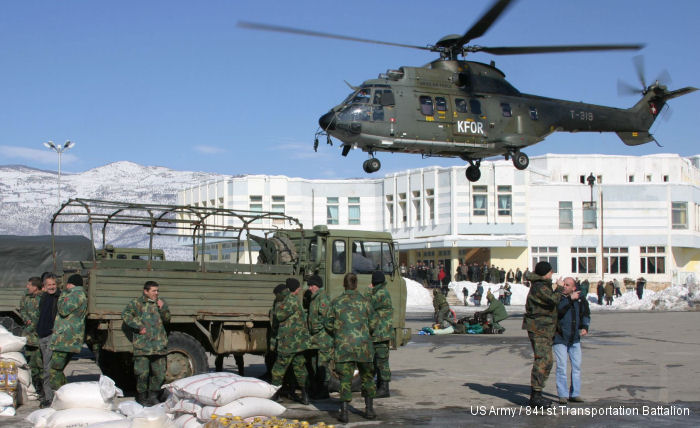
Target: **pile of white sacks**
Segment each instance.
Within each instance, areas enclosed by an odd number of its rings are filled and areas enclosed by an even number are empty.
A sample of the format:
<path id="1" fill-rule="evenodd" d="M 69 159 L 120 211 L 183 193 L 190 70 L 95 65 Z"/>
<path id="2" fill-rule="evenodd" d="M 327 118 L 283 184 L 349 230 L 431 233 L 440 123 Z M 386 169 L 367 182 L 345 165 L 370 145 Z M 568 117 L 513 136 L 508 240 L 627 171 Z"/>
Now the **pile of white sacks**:
<path id="1" fill-rule="evenodd" d="M 20 405 L 26 403 L 29 399 L 33 400 L 38 398 L 31 380 L 31 375 L 25 358 L 21 351 L 26 344 L 27 338 L 16 336 L 0 325 L 0 360 L 4 362 L 14 362 L 18 370 L 17 377 L 17 383 L 16 404 Z M 0 396 L 0 416 L 14 416 L 14 401 L 9 394 L 3 393 Z"/>
<path id="2" fill-rule="evenodd" d="M 214 415 L 245 418 L 279 416 L 287 409 L 270 399 L 278 388 L 255 378 L 242 377 L 231 373 L 207 373 L 179 380 L 163 387 L 170 393 L 165 403 L 151 407 L 144 407 L 132 400 L 119 403 L 117 398 L 124 395 L 109 377 L 101 376 L 99 381 L 87 382 L 74 382 L 65 385 L 55 392 L 51 407 L 33 412 L 26 419 L 38 428 L 199 428 Z"/>
<path id="3" fill-rule="evenodd" d="M 167 412 L 173 415 L 175 426 L 179 428 L 198 428 L 211 419 L 212 415 L 222 416 L 237 417 L 244 419 L 255 417 L 272 417 L 279 416 L 285 411 L 285 407 L 269 399 L 274 395 L 278 388 L 256 378 L 244 377 L 231 373 L 223 372 L 202 374 L 179 380 L 164 386 L 170 393 L 169 399 L 164 403 Z"/>

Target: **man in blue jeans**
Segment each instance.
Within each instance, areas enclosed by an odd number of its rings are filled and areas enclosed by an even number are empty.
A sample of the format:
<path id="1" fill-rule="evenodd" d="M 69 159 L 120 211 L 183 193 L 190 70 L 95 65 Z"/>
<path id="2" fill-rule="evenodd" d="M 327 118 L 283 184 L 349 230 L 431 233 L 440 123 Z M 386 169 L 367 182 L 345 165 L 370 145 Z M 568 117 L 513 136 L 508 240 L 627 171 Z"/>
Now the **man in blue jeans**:
<path id="1" fill-rule="evenodd" d="M 563 280 L 563 296 L 557 307 L 558 315 L 558 323 L 553 342 L 553 350 L 556 361 L 556 384 L 560 404 L 566 404 L 570 402 L 580 403 L 584 401 L 581 397 L 580 391 L 581 387 L 581 352 L 580 337 L 588 334 L 590 322 L 590 309 L 587 301 L 583 298 L 571 299 L 572 295 L 576 290 L 574 278 L 568 277 Z M 567 363 L 570 359 L 571 363 L 571 386 L 567 389 Z"/>

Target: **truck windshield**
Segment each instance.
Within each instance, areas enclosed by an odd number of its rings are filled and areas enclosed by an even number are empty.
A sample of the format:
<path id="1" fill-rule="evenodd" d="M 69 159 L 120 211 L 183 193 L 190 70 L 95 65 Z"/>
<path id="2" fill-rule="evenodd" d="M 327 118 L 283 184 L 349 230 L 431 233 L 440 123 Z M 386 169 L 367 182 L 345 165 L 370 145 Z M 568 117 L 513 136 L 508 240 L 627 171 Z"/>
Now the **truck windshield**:
<path id="1" fill-rule="evenodd" d="M 352 246 L 352 272 L 358 274 L 370 274 L 377 270 L 380 270 L 387 274 L 393 273 L 393 259 L 390 244 L 385 242 L 368 241 L 354 240 Z"/>

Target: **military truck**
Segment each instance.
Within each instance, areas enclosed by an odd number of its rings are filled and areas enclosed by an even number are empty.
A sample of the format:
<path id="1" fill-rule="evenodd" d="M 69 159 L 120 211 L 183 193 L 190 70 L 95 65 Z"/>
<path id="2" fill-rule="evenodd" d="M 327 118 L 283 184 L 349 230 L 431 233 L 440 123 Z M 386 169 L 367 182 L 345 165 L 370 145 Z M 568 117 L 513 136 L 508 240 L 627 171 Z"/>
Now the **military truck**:
<path id="1" fill-rule="evenodd" d="M 103 372 L 127 388 L 133 383 L 131 356 L 131 332 L 123 323 L 121 312 L 130 300 L 141 295 L 144 282 L 153 279 L 160 284 L 160 296 L 168 302 L 173 317 L 168 327 L 169 337 L 166 382 L 209 370 L 208 353 L 217 356 L 266 353 L 269 325 L 269 311 L 274 299 L 272 289 L 290 276 L 302 280 L 315 272 L 322 277 L 331 299 L 342 293 L 342 279 L 347 272 L 356 272 L 361 289 L 366 290 L 375 269 L 384 271 L 394 307 L 392 347 L 404 345 L 410 337 L 410 329 L 405 329 L 406 285 L 399 273 L 397 249 L 389 233 L 331 229 L 321 225 L 306 230 L 297 219 L 276 212 L 236 211 L 223 208 L 129 203 L 71 198 L 54 215 L 51 222 L 52 237 L 59 224 L 84 224 L 93 243 L 102 239 L 101 250 L 94 250 L 89 260 L 63 261 L 61 274 L 64 279 L 76 272 L 83 276 L 88 300 L 86 327 L 86 342 L 94 353 Z M 148 241 L 148 249 L 123 251 L 106 244 L 109 233 L 123 234 L 143 232 Z M 189 261 L 165 260 L 163 249 L 154 249 L 154 241 L 175 237 L 191 256 Z M 17 319 L 17 301 L 0 303 L 0 315 Z"/>

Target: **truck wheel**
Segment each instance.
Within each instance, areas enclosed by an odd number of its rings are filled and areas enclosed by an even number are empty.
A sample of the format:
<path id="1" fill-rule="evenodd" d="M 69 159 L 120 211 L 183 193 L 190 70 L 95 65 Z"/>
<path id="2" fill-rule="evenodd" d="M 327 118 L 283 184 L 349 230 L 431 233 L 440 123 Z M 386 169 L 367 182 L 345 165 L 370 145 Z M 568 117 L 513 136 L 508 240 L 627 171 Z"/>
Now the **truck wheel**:
<path id="1" fill-rule="evenodd" d="M 4 327 L 11 333 L 16 336 L 21 336 L 23 328 L 13 317 L 7 316 L 2 316 L 0 319 L 0 324 Z"/>
<path id="2" fill-rule="evenodd" d="M 130 353 L 118 352 L 114 352 L 99 350 L 98 364 L 103 374 L 111 378 L 116 384 L 120 388 L 125 391 L 134 391 L 136 386 L 136 381 L 133 369 L 133 360 Z"/>
<path id="3" fill-rule="evenodd" d="M 170 333 L 168 340 L 167 357 L 167 370 L 165 379 L 165 383 L 169 383 L 178 379 L 208 372 L 208 359 L 205 351 L 201 344 L 189 334 L 175 331 Z"/>

